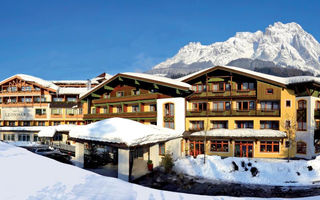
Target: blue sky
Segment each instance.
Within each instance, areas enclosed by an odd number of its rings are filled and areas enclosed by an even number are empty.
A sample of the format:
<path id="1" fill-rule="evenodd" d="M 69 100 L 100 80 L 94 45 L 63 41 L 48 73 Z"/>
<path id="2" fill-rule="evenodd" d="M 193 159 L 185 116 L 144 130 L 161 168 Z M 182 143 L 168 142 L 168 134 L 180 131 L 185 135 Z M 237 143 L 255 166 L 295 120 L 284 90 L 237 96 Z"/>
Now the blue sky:
<path id="1" fill-rule="evenodd" d="M 320 1 L 267 0 L 251 1 L 242 0 L 226 1 L 216 0 L 182 1 L 154 1 L 150 0 L 142 1 L 118 1 L 44 0 L 0 1 L 0 80 L 20 72 L 50 80 L 73 79 L 88 79 L 105 72 L 112 74 L 129 71 L 142 72 L 176 54 L 179 49 L 190 42 L 199 42 L 206 44 L 226 40 L 237 32 L 262 30 L 269 25 L 277 21 L 285 22 L 297 22 L 320 42 Z"/>

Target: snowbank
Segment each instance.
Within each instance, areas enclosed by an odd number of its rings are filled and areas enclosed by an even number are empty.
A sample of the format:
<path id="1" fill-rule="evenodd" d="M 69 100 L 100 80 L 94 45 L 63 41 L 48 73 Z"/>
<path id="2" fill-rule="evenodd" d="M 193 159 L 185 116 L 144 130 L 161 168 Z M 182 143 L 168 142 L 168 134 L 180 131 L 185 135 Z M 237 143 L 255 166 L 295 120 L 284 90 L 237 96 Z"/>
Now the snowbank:
<path id="1" fill-rule="evenodd" d="M 191 157 L 180 159 L 175 162 L 174 170 L 179 173 L 182 173 L 197 177 L 221 181 L 241 183 L 254 184 L 288 186 L 311 185 L 320 181 L 320 157 L 317 159 L 308 161 L 302 160 L 292 160 L 288 163 L 286 160 L 268 159 L 259 159 L 237 158 L 230 157 L 223 159 L 219 156 L 206 156 L 206 163 L 203 165 L 203 156 L 199 156 L 195 159 Z M 254 176 L 255 167 L 259 172 Z"/>
<path id="2" fill-rule="evenodd" d="M 165 141 L 176 138 L 181 137 L 183 133 L 179 133 L 171 129 L 159 127 L 154 125 L 145 125 L 141 123 L 132 120 L 120 118 L 111 118 L 83 126 L 79 126 L 72 128 L 68 135 L 73 138 L 107 142 L 114 143 L 123 143 L 129 146 L 141 145 Z"/>

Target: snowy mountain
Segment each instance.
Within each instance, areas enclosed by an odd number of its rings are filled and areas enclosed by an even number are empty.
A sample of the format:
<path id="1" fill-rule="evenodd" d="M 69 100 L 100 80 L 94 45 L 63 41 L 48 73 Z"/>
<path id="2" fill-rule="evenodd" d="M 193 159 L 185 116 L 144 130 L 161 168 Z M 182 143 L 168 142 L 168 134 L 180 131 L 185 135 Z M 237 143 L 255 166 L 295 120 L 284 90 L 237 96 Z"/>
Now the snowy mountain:
<path id="1" fill-rule="evenodd" d="M 157 65 L 151 70 L 146 73 L 166 75 L 180 73 L 188 73 L 208 67 L 208 65 L 226 65 L 235 60 L 242 58 L 246 58 L 254 60 L 269 61 L 273 62 L 277 66 L 295 68 L 295 69 L 310 72 L 316 75 L 320 75 L 320 44 L 312 35 L 303 30 L 299 24 L 295 23 L 290 23 L 284 24 L 280 22 L 277 22 L 273 25 L 269 25 L 265 30 L 265 32 L 259 31 L 254 33 L 248 32 L 239 32 L 233 37 L 224 42 L 217 42 L 210 45 L 203 45 L 198 42 L 192 42 L 180 49 L 176 55 Z"/>

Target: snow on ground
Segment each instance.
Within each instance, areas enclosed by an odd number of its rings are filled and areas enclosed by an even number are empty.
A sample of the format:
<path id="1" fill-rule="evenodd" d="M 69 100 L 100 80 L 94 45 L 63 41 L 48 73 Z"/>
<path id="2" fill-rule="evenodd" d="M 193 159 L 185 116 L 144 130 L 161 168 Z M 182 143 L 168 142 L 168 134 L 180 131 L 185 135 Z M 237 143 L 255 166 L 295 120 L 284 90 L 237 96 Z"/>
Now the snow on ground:
<path id="1" fill-rule="evenodd" d="M 200 200 L 249 199 L 258 199 L 256 198 L 242 198 L 215 196 L 216 197 L 170 192 L 153 189 L 126 182 L 115 178 L 105 177 L 70 165 L 64 164 L 48 158 L 34 154 L 24 149 L 0 142 L 0 169 L 1 173 L 0 186 L 0 199 L 11 200 L 22 200 L 26 199 L 31 200 L 103 200 L 132 200 L 136 199 L 141 200 L 173 200 L 177 199 L 182 200 Z M 308 197 L 307 199 L 316 200 L 320 197 Z"/>
<path id="2" fill-rule="evenodd" d="M 313 185 L 313 182 L 320 181 L 320 157 L 314 160 L 307 161 L 305 160 L 292 160 L 288 163 L 286 160 L 270 159 L 259 159 L 237 158 L 231 157 L 223 159 L 219 156 L 206 156 L 206 163 L 203 162 L 205 156 L 201 155 L 195 159 L 191 157 L 180 159 L 175 162 L 174 170 L 177 172 L 197 177 L 220 181 L 253 184 L 288 186 Z M 253 177 L 251 169 L 255 167 L 259 171 L 257 175 Z M 238 170 L 235 170 L 234 164 L 231 162 L 233 162 L 238 166 Z M 312 165 L 312 171 L 307 168 Z"/>

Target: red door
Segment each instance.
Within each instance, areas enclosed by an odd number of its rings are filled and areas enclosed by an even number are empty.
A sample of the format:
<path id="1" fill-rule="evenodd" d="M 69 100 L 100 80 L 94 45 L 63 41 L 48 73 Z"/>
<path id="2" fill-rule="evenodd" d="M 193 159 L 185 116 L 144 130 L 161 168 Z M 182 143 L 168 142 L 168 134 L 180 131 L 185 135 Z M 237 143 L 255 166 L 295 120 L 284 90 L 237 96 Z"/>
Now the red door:
<path id="1" fill-rule="evenodd" d="M 235 144 L 235 156 L 238 157 L 253 157 L 253 141 L 236 141 Z"/>

